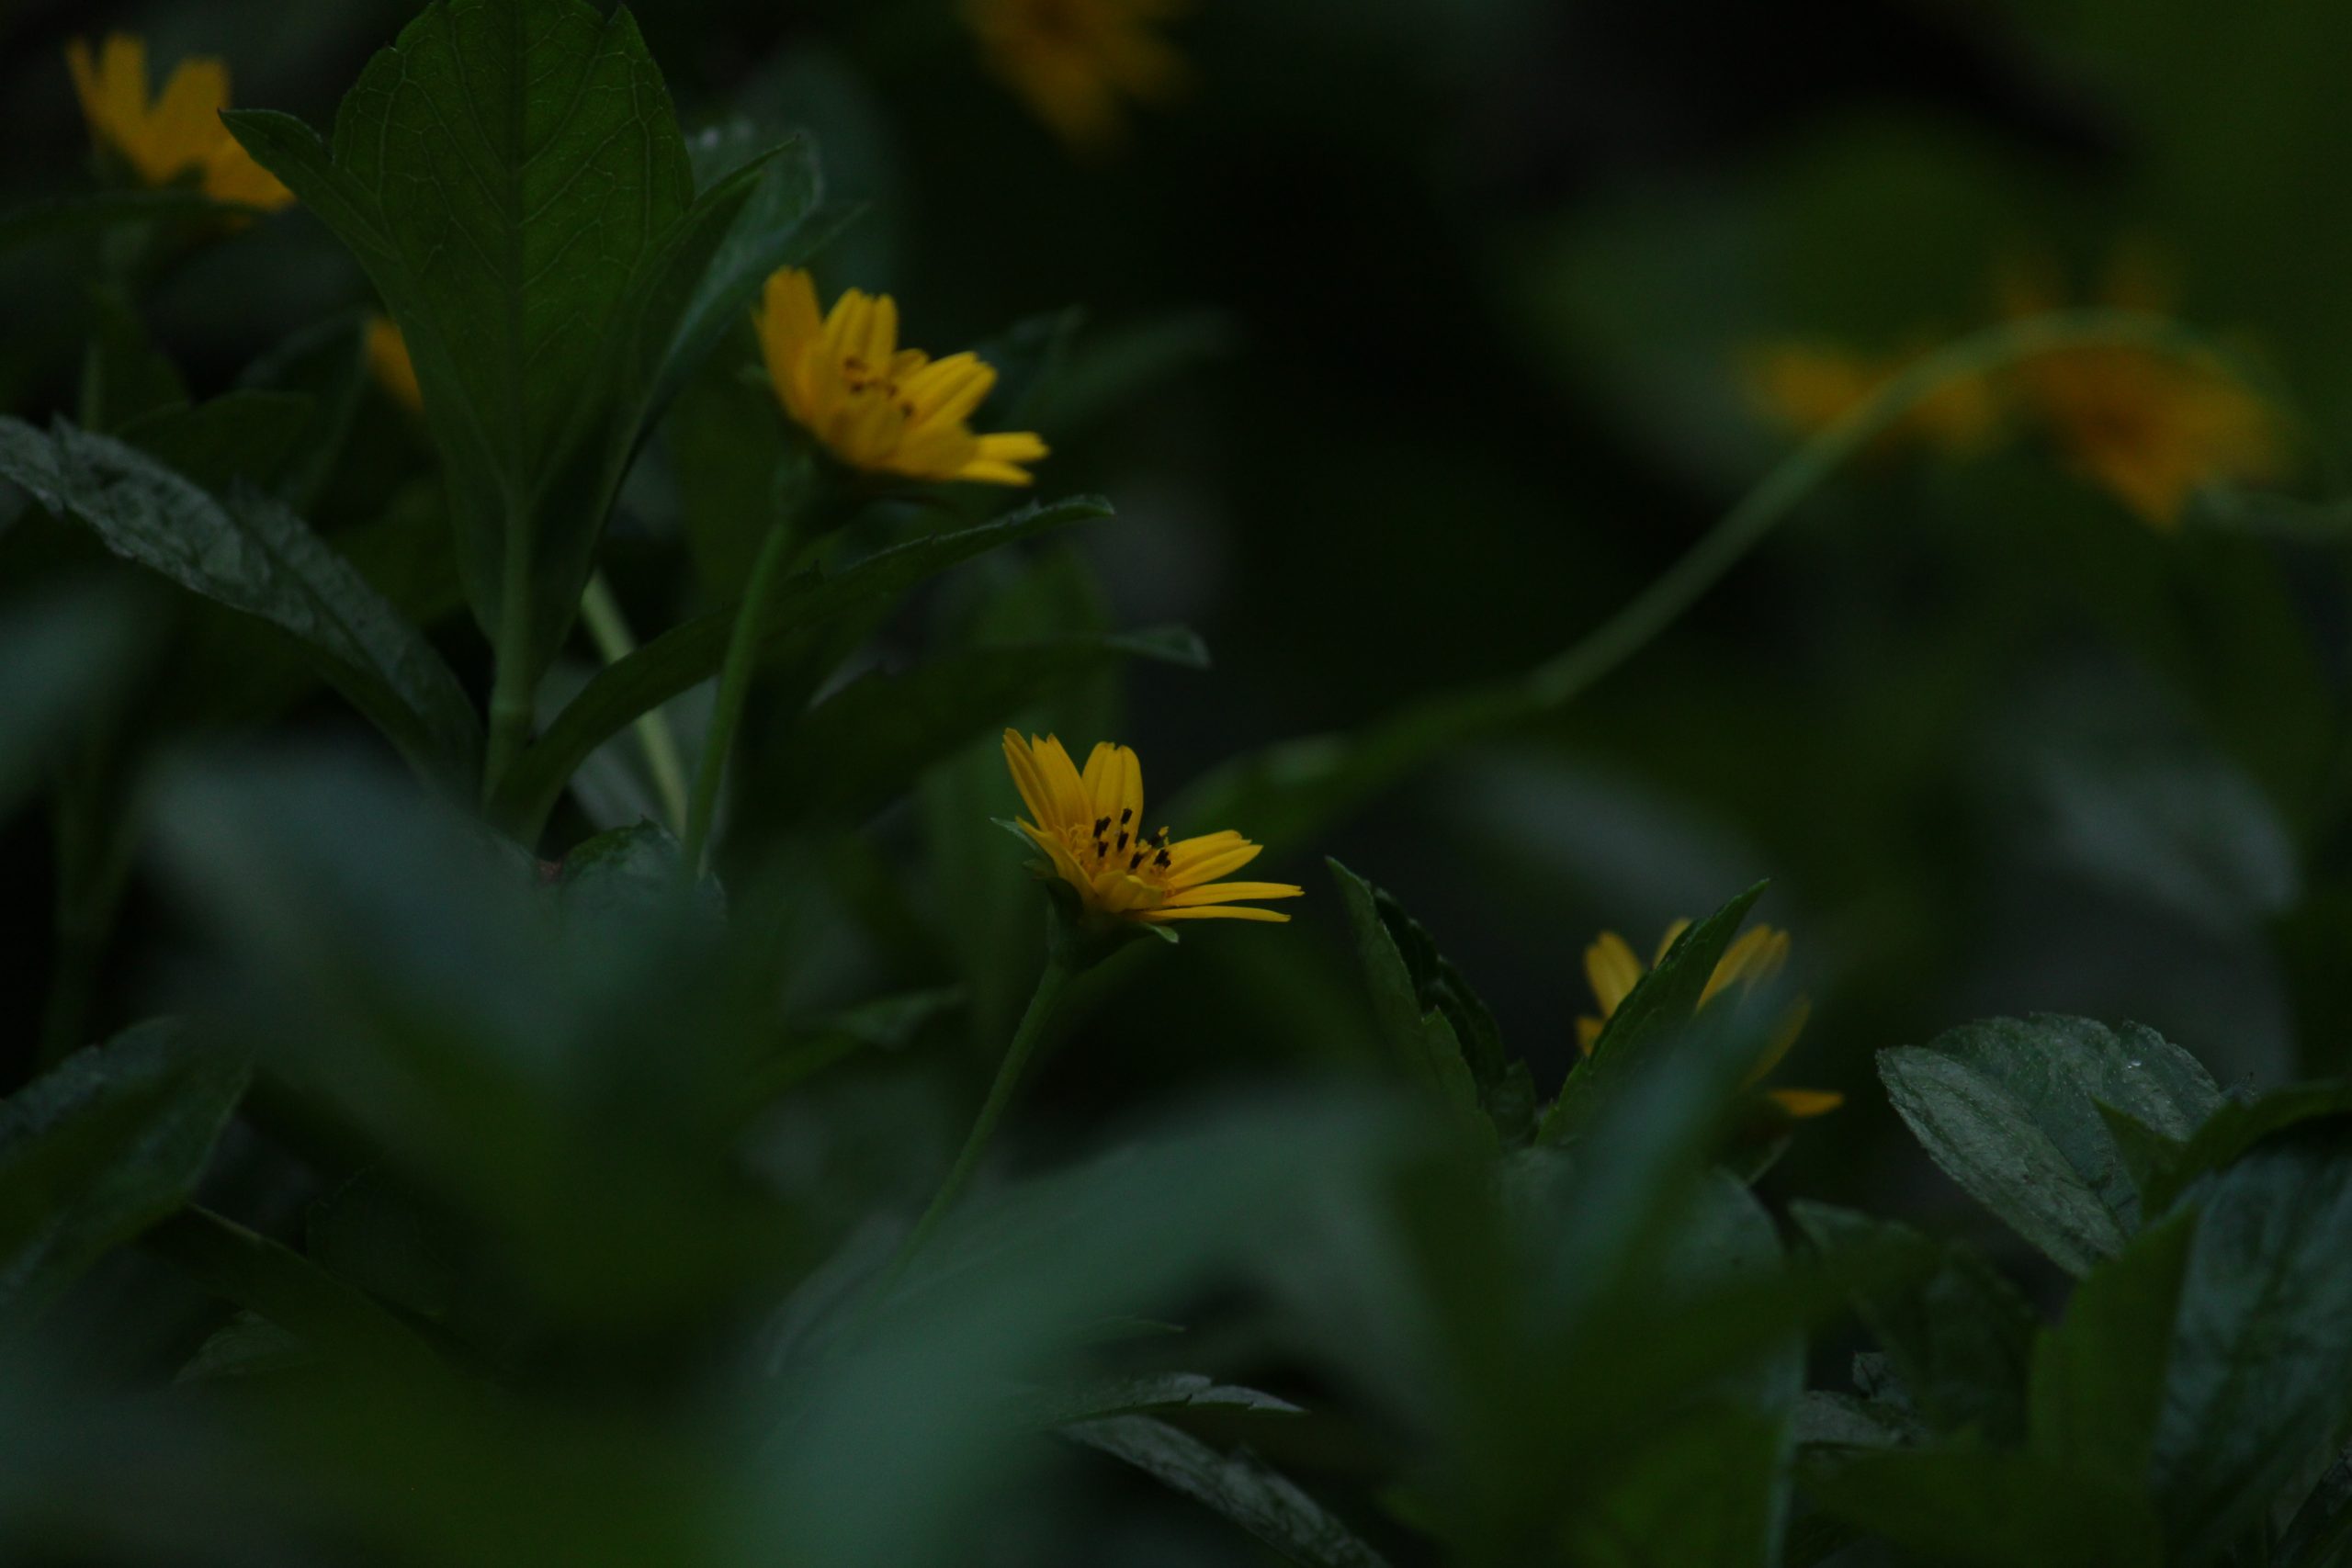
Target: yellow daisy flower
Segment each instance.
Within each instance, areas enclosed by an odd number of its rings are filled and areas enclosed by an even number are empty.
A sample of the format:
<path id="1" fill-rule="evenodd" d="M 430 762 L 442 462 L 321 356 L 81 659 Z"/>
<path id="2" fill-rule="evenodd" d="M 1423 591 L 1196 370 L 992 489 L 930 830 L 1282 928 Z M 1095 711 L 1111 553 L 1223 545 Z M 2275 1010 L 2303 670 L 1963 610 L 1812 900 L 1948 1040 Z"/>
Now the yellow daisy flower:
<path id="1" fill-rule="evenodd" d="M 1081 773 L 1055 737 L 1024 739 L 1010 728 L 1003 734 L 1003 755 L 1030 818 L 1017 826 L 1047 857 L 1032 867 L 1043 877 L 1057 876 L 1075 891 L 1088 914 L 1149 925 L 1193 919 L 1227 919 L 1276 922 L 1289 920 L 1286 913 L 1240 905 L 1240 900 L 1299 897 L 1305 890 L 1296 885 L 1217 881 L 1258 857 L 1261 847 L 1229 830 L 1173 841 L 1166 827 L 1146 835 L 1140 761 L 1131 749 L 1102 742 L 1095 747 Z"/>
<path id="2" fill-rule="evenodd" d="M 160 96 L 150 101 L 150 78 L 144 40 L 117 32 L 107 37 L 95 58 L 85 40 L 69 42 L 66 55 L 83 112 L 97 144 L 119 155 L 144 185 L 165 186 L 195 173 L 199 187 L 213 198 L 276 211 L 294 202 L 293 193 L 251 157 L 221 123 L 219 113 L 230 104 L 230 78 L 224 62 L 213 58 L 191 59 L 177 64 Z"/>
<path id="3" fill-rule="evenodd" d="M 964 12 L 989 66 L 1070 148 L 1098 152 L 1116 145 L 1125 131 L 1124 99 L 1160 103 L 1177 95 L 1189 78 L 1182 57 L 1157 33 L 1156 26 L 1187 10 L 1185 0 L 965 0 Z"/>
<path id="4" fill-rule="evenodd" d="M 2190 497 L 2200 488 L 2221 480 L 2259 480 L 2276 477 L 2282 459 L 2279 427 L 2271 409 L 2221 362 L 2118 346 L 2074 349 L 2036 357 L 2014 373 L 2020 391 L 2049 429 L 2070 467 L 2110 493 L 2153 527 L 2177 529 Z M 2169 280 L 2142 250 L 2126 250 L 2112 263 L 2103 298 L 2110 306 L 2169 314 L 2175 293 Z M 2009 313 L 2029 316 L 2051 309 L 2058 293 L 2042 275 L 2017 269 L 2004 287 Z"/>
<path id="5" fill-rule="evenodd" d="M 813 280 L 808 272 L 786 269 L 770 277 L 756 323 L 769 375 L 786 412 L 843 462 L 861 470 L 926 479 L 1027 485 L 1034 478 L 1022 465 L 1046 457 L 1049 448 L 1034 432 L 976 435 L 966 423 L 996 383 L 996 371 L 968 352 L 933 361 L 922 351 L 898 346 L 899 317 L 894 299 L 850 289 L 820 318 Z"/>
<path id="6" fill-rule="evenodd" d="M 1909 354 L 1876 357 L 1819 342 L 1785 342 L 1759 345 L 1745 355 L 1744 379 L 1750 402 L 1759 413 L 1799 435 L 1811 436 L 1826 430 L 1861 405 L 1918 356 Z M 1992 384 L 1984 378 L 1969 378 L 1945 385 L 1906 413 L 1879 438 L 1883 449 L 1913 444 L 1959 457 L 1984 449 L 1997 434 L 2000 410 Z"/>
<path id="7" fill-rule="evenodd" d="M 378 316 L 369 320 L 366 338 L 366 357 L 372 377 L 390 397 L 413 412 L 423 411 L 423 396 L 414 367 L 399 327 L 388 318 Z"/>
<path id="8" fill-rule="evenodd" d="M 1607 931 L 1585 952 L 1585 969 L 1600 1013 L 1577 1019 L 1578 1043 L 1584 1054 L 1590 1055 L 1608 1020 L 1644 976 L 1646 968 L 1622 936 Z M 1699 1004 L 1702 1009 L 1735 984 L 1745 994 L 1773 979 L 1785 965 L 1790 949 L 1789 934 L 1768 925 L 1759 925 L 1741 934 L 1724 952 L 1702 990 Z M 1787 1055 L 1807 1020 L 1810 1006 L 1802 999 L 1792 1005 L 1747 1080 L 1751 1086 L 1763 1078 Z M 1774 1089 L 1768 1095 L 1789 1114 L 1801 1119 L 1826 1113 L 1841 1105 L 1843 1095 L 1831 1091 Z M 1657 948 L 1651 966 L 1661 961 L 1691 922 L 1685 919 L 1671 925 Z"/>

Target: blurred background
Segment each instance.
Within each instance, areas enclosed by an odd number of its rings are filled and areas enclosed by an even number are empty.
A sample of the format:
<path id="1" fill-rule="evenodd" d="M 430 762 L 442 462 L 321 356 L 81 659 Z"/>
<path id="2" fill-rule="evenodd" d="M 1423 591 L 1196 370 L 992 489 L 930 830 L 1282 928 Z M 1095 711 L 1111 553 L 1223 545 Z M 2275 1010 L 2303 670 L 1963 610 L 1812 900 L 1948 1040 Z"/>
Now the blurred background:
<path id="1" fill-rule="evenodd" d="M 1922 1211 L 1983 1231 L 1883 1109 L 1871 1054 L 1981 1016 L 2055 1010 L 2146 1022 L 2197 1052 L 2226 1085 L 2338 1069 L 2347 1023 L 2343 543 L 2332 508 L 2352 379 L 2352 209 L 2340 198 L 2352 9 L 2316 0 L 2225 10 L 2184 0 L 1231 0 L 1130 8 L 1156 62 L 1106 122 L 1058 126 L 954 6 L 933 0 L 661 0 L 639 18 L 688 126 L 812 130 L 833 192 L 874 206 L 817 267 L 822 286 L 894 292 L 910 341 L 944 353 L 1069 306 L 1084 314 L 1029 416 L 1053 445 L 1040 493 L 1105 492 L 1121 513 L 1032 577 L 1119 625 L 1190 624 L 1215 653 L 1209 672 L 1138 663 L 1122 686 L 1021 718 L 1136 745 L 1159 800 L 1229 757 L 1288 737 L 1354 728 L 1413 698 L 1522 670 L 1568 646 L 1670 563 L 1802 437 L 1810 414 L 1758 368 L 1801 348 L 1861 377 L 2039 299 L 2156 303 L 2245 355 L 2281 428 L 2254 500 L 2241 489 L 2152 522 L 2021 420 L 1967 439 L 1882 442 L 1642 656 L 1545 725 L 1446 757 L 1268 870 L 1310 886 L 1297 923 L 1247 945 L 1201 939 L 1096 998 L 1102 1047 L 1056 1058 L 1035 1083 L 1034 1141 L 1178 1093 L 1350 1059 L 1358 988 L 1323 852 L 1393 889 L 1482 991 L 1547 1092 L 1572 1059 L 1585 945 L 1611 928 L 1645 952 L 1668 925 L 1770 876 L 1762 917 L 1789 931 L 1812 1021 L 1779 1079 L 1849 1096 L 1792 1149 L 1766 1188 Z M 0 8 L 0 128 L 6 206 L 87 185 L 87 146 L 62 59 L 69 38 L 136 28 L 158 56 L 224 55 L 238 101 L 328 122 L 343 88 L 413 9 L 401 0 L 19 0 Z M 983 1072 L 1035 959 L 1028 910 L 927 907 L 922 879 L 954 792 L 931 785 L 861 839 L 910 878 L 879 912 L 845 871 L 847 924 L 777 957 L 817 1000 L 862 978 L 1019 973 L 974 1010 L 971 1060 Z M 148 302 L 146 327 L 199 393 L 230 385 L 259 345 L 368 301 L 366 283 L 322 230 L 296 212 L 179 266 Z M 72 246 L 21 243 L 0 259 L 0 403 L 29 418 L 73 407 L 81 348 Z M 689 520 L 701 451 L 679 439 L 652 453 L 625 501 L 607 564 L 643 631 L 706 592 L 650 562 Z M 0 834 L 0 904 L 10 930 L 0 1041 L 34 1037 L 53 957 L 51 824 L 29 811 Z M 93 1035 L 169 998 L 180 931 L 135 874 L 121 932 L 107 950 Z M 427 473 L 420 434 L 383 402 L 313 521 L 356 526 Z M 981 572 L 890 635 L 921 637 L 1023 585 Z M 944 773 L 988 812 L 1014 805 L 985 740 Z M 297 723 L 338 734 L 354 727 L 322 698 Z M 453 620 L 440 639 L 479 669 L 478 637 Z M 904 907 L 933 924 L 919 941 L 890 937 Z M 1015 854 L 982 874 L 1023 898 Z"/>

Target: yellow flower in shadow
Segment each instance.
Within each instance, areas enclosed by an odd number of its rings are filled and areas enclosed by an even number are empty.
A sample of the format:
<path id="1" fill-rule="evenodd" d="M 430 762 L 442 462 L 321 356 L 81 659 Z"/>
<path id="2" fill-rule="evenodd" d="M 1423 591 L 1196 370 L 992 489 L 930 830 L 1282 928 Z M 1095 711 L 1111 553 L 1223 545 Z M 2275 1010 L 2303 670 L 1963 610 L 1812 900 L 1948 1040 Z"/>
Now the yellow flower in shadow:
<path id="1" fill-rule="evenodd" d="M 1606 1023 L 1647 972 L 1645 966 L 1623 937 L 1606 931 L 1585 951 L 1584 966 L 1600 1014 L 1577 1019 L 1578 1044 L 1589 1055 Z M 1788 962 L 1790 935 L 1769 925 L 1759 925 L 1741 934 L 1724 952 L 1702 990 L 1699 1005 L 1702 1009 L 1730 987 L 1737 987 L 1743 997 L 1776 977 Z M 1809 1016 L 1809 1004 L 1802 998 L 1788 1010 L 1747 1081 L 1756 1085 L 1781 1063 L 1798 1038 Z M 1772 1089 L 1768 1096 L 1792 1117 L 1805 1118 L 1825 1114 L 1842 1104 L 1843 1095 L 1827 1090 Z M 1658 945 L 1652 965 L 1662 960 L 1691 922 L 1685 919 L 1671 925 Z"/>
<path id="2" fill-rule="evenodd" d="M 991 70 L 1074 151 L 1098 153 L 1116 147 L 1125 132 L 1125 102 L 1163 103 L 1181 92 L 1190 77 L 1184 60 L 1159 33 L 1158 26 L 1187 10 L 1185 0 L 965 0 L 964 12 Z"/>
<path id="3" fill-rule="evenodd" d="M 1855 411 L 1920 356 L 1917 354 L 1874 356 L 1823 342 L 1788 341 L 1758 344 L 1743 355 L 1743 382 L 1750 403 L 1762 416 L 1806 438 L 1822 433 Z M 1992 382 L 1982 376 L 1947 382 L 1905 413 L 1878 439 L 1878 449 L 1922 446 L 1953 457 L 1970 456 L 1990 446 L 1999 433 L 2001 408 Z"/>
<path id="4" fill-rule="evenodd" d="M 922 351 L 898 346 L 898 310 L 892 298 L 849 290 L 820 318 L 813 280 L 806 271 L 785 270 L 770 277 L 756 323 L 769 376 L 786 413 L 844 463 L 858 469 L 922 479 L 1028 485 L 1034 478 L 1022 465 L 1046 457 L 1049 448 L 1034 432 L 975 435 L 967 423 L 996 383 L 996 371 L 968 352 L 933 361 Z"/>
<path id="5" fill-rule="evenodd" d="M 2282 465 L 2282 435 L 2273 410 L 2221 361 L 2114 345 L 2072 349 L 2038 356 L 2014 372 L 2019 393 L 2045 426 L 2070 468 L 2109 492 L 2151 526 L 2168 531 L 2178 526 L 2190 496 L 2210 483 L 2274 479 Z M 2164 270 L 2144 249 L 2126 249 L 2112 262 L 2102 299 L 2109 306 L 2169 315 L 2177 292 Z M 2044 269 L 2015 267 L 2004 284 L 2005 307 L 2015 317 L 2052 310 L 2060 296 Z"/>
<path id="6" fill-rule="evenodd" d="M 1086 914 L 1153 926 L 1182 920 L 1223 919 L 1281 922 L 1291 918 L 1283 912 L 1245 906 L 1241 901 L 1297 897 L 1305 891 L 1295 885 L 1218 881 L 1255 859 L 1262 848 L 1230 830 L 1172 841 L 1165 826 L 1147 836 L 1139 761 L 1131 748 L 1098 743 L 1081 772 L 1055 737 L 1025 738 L 1008 728 L 1001 743 L 1008 766 L 1029 817 L 1017 827 L 1046 857 L 1032 865 L 1040 877 L 1057 878 L 1074 891 Z"/>
<path id="7" fill-rule="evenodd" d="M 380 388 L 394 400 L 413 412 L 423 412 L 424 400 L 413 363 L 399 327 L 388 318 L 378 316 L 370 319 L 367 331 L 365 349 L 369 371 Z"/>
<path id="8" fill-rule="evenodd" d="M 292 192 L 249 156 L 219 118 L 230 97 L 230 78 L 224 63 L 214 58 L 182 61 L 152 102 L 146 45 L 138 37 L 119 33 L 107 36 L 95 58 L 86 41 L 76 39 L 67 46 L 68 63 L 85 118 L 99 147 L 119 156 L 141 183 L 160 187 L 193 175 L 199 188 L 213 198 L 276 211 L 294 202 Z"/>

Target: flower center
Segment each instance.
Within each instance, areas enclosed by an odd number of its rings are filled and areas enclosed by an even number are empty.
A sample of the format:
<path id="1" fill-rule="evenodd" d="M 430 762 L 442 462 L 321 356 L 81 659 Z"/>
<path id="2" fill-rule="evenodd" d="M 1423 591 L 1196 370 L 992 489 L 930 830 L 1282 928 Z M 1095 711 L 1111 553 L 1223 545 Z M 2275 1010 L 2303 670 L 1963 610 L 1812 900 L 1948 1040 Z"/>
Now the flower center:
<path id="1" fill-rule="evenodd" d="M 894 404 L 904 418 L 911 422 L 915 415 L 914 404 L 904 396 L 899 384 L 887 367 L 877 368 L 870 365 L 862 355 L 852 354 L 843 356 L 841 367 L 844 387 L 854 398 L 877 400 Z"/>
<path id="2" fill-rule="evenodd" d="M 1074 827 L 1070 831 L 1073 853 L 1082 868 L 1097 875 L 1106 870 L 1119 870 L 1156 886 L 1163 886 L 1172 864 L 1169 845 L 1170 829 L 1163 826 L 1148 838 L 1133 821 L 1134 810 L 1124 808 L 1115 819 L 1107 816 L 1097 818 L 1086 833 Z"/>

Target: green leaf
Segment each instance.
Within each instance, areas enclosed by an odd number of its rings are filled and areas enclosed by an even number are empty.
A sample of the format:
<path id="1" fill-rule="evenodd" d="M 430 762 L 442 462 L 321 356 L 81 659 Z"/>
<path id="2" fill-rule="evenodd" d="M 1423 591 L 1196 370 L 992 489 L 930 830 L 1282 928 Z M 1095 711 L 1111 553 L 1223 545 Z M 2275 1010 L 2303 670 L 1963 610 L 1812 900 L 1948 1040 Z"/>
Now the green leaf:
<path id="1" fill-rule="evenodd" d="M 2049 1257 L 2077 1276 L 2119 1249 L 2140 1222 L 2140 1194 L 2099 1105 L 2125 1112 L 2165 1136 L 2185 1138 L 2221 1104 L 2220 1093 L 2196 1059 L 2142 1026 L 2126 1024 L 2118 1032 L 2089 1021 L 2041 1014 L 2027 1020 L 1993 1020 L 1955 1029 L 1925 1047 L 1898 1047 L 1880 1054 L 1880 1070 L 1893 1103 L 1941 1169 Z"/>
<path id="2" fill-rule="evenodd" d="M 509 576 L 527 615 L 527 647 L 503 651 L 542 671 L 572 620 L 614 494 L 652 410 L 665 363 L 700 336 L 680 333 L 707 273 L 765 171 L 752 164 L 695 199 L 688 156 L 662 77 L 628 11 L 605 17 L 584 0 L 436 0 L 372 60 L 340 107 L 332 146 L 284 114 L 243 111 L 224 116 L 233 134 L 346 244 L 368 272 L 406 339 L 450 484 L 468 589 L 485 629 L 505 626 Z"/>
<path id="3" fill-rule="evenodd" d="M 496 807 L 502 818 L 530 825 L 543 819 L 576 769 L 598 746 L 649 710 L 717 674 L 724 657 L 735 614 L 732 607 L 695 618 L 651 640 L 592 680 L 503 781 Z M 1108 505 L 1091 497 L 1025 508 L 989 524 L 925 536 L 877 553 L 830 577 L 812 570 L 785 583 L 767 617 L 763 660 L 794 655 L 808 648 L 831 624 L 896 603 L 907 591 L 932 575 L 987 551 L 1067 526 L 1112 515 Z"/>
<path id="4" fill-rule="evenodd" d="M 193 1034 L 175 1020 L 158 1020 L 139 1026 L 106 1043 L 82 1050 L 0 1105 L 0 1320 L 20 1323 L 37 1314 L 96 1258 L 177 1210 L 190 1195 L 245 1087 L 249 1064 L 242 1055 Z"/>
<path id="5" fill-rule="evenodd" d="M 1178 1428 L 1146 1416 L 1125 1416 L 1066 1427 L 1065 1437 L 1125 1461 L 1234 1523 L 1292 1562 L 1320 1568 L 1379 1568 L 1385 1561 L 1295 1484 L 1247 1452 L 1223 1455 Z"/>
<path id="6" fill-rule="evenodd" d="M 1487 1011 L 1464 985 L 1456 992 L 1451 964 L 1415 971 L 1387 915 L 1390 908 L 1405 919 L 1395 900 L 1335 860 L 1326 859 L 1354 931 L 1357 953 L 1372 993 L 1374 1010 L 1400 1072 L 1447 1109 L 1453 1119 L 1490 1151 L 1498 1145 L 1498 1126 L 1481 1101 L 1481 1089 L 1462 1030 L 1488 1031 L 1481 1045 L 1494 1054 L 1497 1077 L 1500 1077 L 1500 1044 Z M 1444 964 L 1418 926 L 1410 928 L 1420 939 L 1414 951 Z"/>
<path id="7" fill-rule="evenodd" d="M 2099 1477 L 2069 1472 L 2029 1452 L 1949 1450 L 1862 1455 L 1812 1468 L 1804 1487 L 1824 1508 L 1859 1528 L 1932 1562 L 1978 1568 L 2154 1568 L 2165 1560 L 2156 1522 L 2137 1494 Z"/>
<path id="8" fill-rule="evenodd" d="M 0 819 L 8 817 L 52 763 L 89 732 L 130 680 L 148 640 L 137 599 L 107 589 L 48 594 L 10 604 L 0 617 Z"/>
<path id="9" fill-rule="evenodd" d="M 2305 1472 L 2315 1449 L 2340 1439 L 2352 1421 L 2352 1117 L 2335 1116 L 2300 1123 L 2263 1142 L 2225 1170 L 2199 1179 L 2177 1206 L 2197 1214 L 2155 1438 L 2152 1484 L 2180 1561 L 2194 1562 L 2217 1554 L 2270 1507 L 2281 1487 Z"/>
<path id="10" fill-rule="evenodd" d="M 1023 1401 L 1023 1422 L 1042 1430 L 1080 1422 L 1158 1412 L 1207 1409 L 1281 1416 L 1304 1415 L 1298 1405 L 1258 1390 L 1219 1383 L 1210 1377 L 1192 1373 L 1167 1373 L 1137 1376 L 1098 1378 L 1067 1388 L 1040 1392 Z"/>
<path id="11" fill-rule="evenodd" d="M 273 490 L 293 458 L 313 412 L 311 400 L 300 394 L 243 389 L 201 403 L 159 409 L 123 423 L 118 437 L 209 491 L 224 492 L 240 483 Z"/>
<path id="12" fill-rule="evenodd" d="M 15 419 L 0 419 L 0 474 L 22 485 L 53 512 L 87 523 L 111 552 L 165 576 L 198 595 L 276 626 L 297 639 L 327 678 L 424 773 L 458 783 L 470 774 L 479 750 L 479 724 L 469 699 L 433 648 L 345 560 L 277 502 L 246 490 L 224 502 L 123 443 L 59 424 L 48 437 Z"/>
<path id="13" fill-rule="evenodd" d="M 2297 1510 L 2279 1542 L 2274 1560 L 2287 1568 L 2341 1568 L 2352 1548 L 2352 1452 L 2338 1458 Z"/>
<path id="14" fill-rule="evenodd" d="M 1205 652 L 1190 631 L 1176 628 L 1128 634 L 1065 637 L 1035 642 L 962 649 L 900 674 L 865 674 L 817 705 L 784 733 L 779 764 L 767 772 L 773 808 L 780 812 L 860 818 L 904 793 L 923 772 L 977 737 L 1000 728 L 1024 706 L 1134 657 L 1193 668 L 1205 665 Z"/>
<path id="15" fill-rule="evenodd" d="M 2117 1256 L 2098 1266 L 2073 1293 L 2062 1326 L 2041 1330 L 2033 1348 L 2029 1395 L 2030 1443 L 2036 1450 L 2068 1468 L 2099 1473 L 2120 1486 L 2137 1486 L 2149 1472 L 2195 1215 L 2182 1214 L 2151 1225 Z"/>
<path id="16" fill-rule="evenodd" d="M 2170 1209 L 2191 1181 L 2231 1164 L 2267 1137 L 2309 1121 L 2352 1111 L 2352 1084 L 2320 1083 L 2287 1087 L 2249 1101 L 2228 1100 L 2213 1111 L 2159 1169 L 2150 1172 L 2143 1187 L 2143 1208 L 2151 1213 Z"/>
<path id="17" fill-rule="evenodd" d="M 1609 1018 L 1590 1054 L 1573 1066 L 1555 1102 L 1546 1111 L 1538 1130 L 1538 1141 L 1553 1144 L 1566 1139 L 1589 1118 L 1595 1106 L 1654 1050 L 1690 1024 L 1717 965 L 1767 885 L 1758 883 L 1683 933 L 1656 966 L 1649 970 Z"/>
<path id="18" fill-rule="evenodd" d="M 277 484 L 277 494 L 299 513 L 311 509 L 335 472 L 372 379 L 366 354 L 366 317 L 354 310 L 297 332 L 250 364 L 239 376 L 240 389 L 296 395 L 307 399 L 310 413 L 296 441 L 293 455 Z"/>
<path id="19" fill-rule="evenodd" d="M 2024 1433 L 2027 1377 L 2038 1321 L 2031 1308 L 2010 1284 L 1972 1249 L 1930 1239 L 1905 1226 L 1819 1203 L 1798 1202 L 1791 1215 L 1816 1247 L 1832 1255 L 1845 1249 L 1871 1249 L 1910 1261 L 1906 1279 L 1896 1284 L 1859 1293 L 1854 1304 L 1921 1415 L 1936 1429 L 1944 1434 L 1972 1433 L 2004 1440 Z"/>

